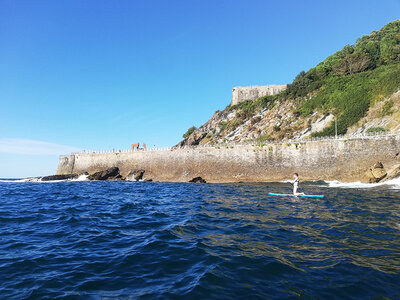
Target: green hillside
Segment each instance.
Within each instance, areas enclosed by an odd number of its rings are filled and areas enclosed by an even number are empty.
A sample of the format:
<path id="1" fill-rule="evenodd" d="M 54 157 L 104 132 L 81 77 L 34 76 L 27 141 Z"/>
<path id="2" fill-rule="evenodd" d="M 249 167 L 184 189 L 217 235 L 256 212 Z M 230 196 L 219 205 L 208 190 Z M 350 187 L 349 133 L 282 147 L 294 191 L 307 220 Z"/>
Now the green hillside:
<path id="1" fill-rule="evenodd" d="M 393 113 L 391 127 L 400 127 L 400 116 L 396 113 L 400 106 L 400 99 L 391 97 L 400 87 L 400 19 L 388 24 L 381 29 L 357 40 L 354 45 L 347 45 L 341 50 L 328 57 L 316 66 L 307 71 L 300 72 L 286 90 L 277 95 L 261 97 L 254 101 L 248 100 L 233 106 L 229 106 L 222 111 L 217 111 L 211 119 L 197 129 L 193 128 L 185 134 L 184 139 L 179 145 L 189 145 L 223 143 L 227 141 L 238 142 L 252 140 L 260 141 L 290 139 L 305 135 L 318 136 L 335 135 L 335 126 L 332 120 L 334 116 L 337 120 L 339 134 L 344 134 L 351 128 L 359 126 L 358 122 L 366 116 L 367 112 L 376 111 L 379 106 L 380 114 L 372 114 L 377 118 L 382 118 Z M 325 116 L 330 120 L 323 123 Z"/>
<path id="2" fill-rule="evenodd" d="M 348 127 L 354 124 L 363 117 L 371 105 L 387 97 L 400 88 L 400 19 L 388 24 L 381 29 L 357 40 L 354 45 L 346 45 L 342 50 L 337 52 L 306 72 L 300 72 L 286 90 L 279 95 L 262 97 L 253 102 L 249 101 L 241 103 L 231 108 L 241 110 L 244 116 L 249 117 L 258 109 L 274 105 L 286 99 L 296 102 L 297 112 L 304 117 L 308 116 L 315 111 L 326 113 L 330 112 L 337 116 L 339 125 L 338 130 L 340 134 L 346 133 Z M 315 135 L 319 136 L 334 135 L 334 129 L 333 124 Z"/>

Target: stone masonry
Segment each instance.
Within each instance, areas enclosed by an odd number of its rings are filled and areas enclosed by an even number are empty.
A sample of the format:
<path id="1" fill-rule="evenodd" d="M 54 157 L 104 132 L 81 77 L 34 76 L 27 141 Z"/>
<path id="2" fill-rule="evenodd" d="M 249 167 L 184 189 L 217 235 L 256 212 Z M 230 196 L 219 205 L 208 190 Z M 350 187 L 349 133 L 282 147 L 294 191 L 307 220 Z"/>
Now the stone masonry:
<path id="1" fill-rule="evenodd" d="M 218 147 L 176 148 L 171 150 L 151 151 L 142 151 L 115 153 L 81 153 L 61 157 L 56 174 L 80 174 L 86 172 L 93 173 L 113 167 L 118 167 L 122 175 L 126 176 L 133 170 L 145 170 L 145 179 L 151 179 L 155 181 L 186 182 L 196 177 L 202 177 L 208 182 L 232 182 L 247 181 L 251 182 L 276 181 L 292 178 L 294 172 L 299 173 L 302 180 L 315 180 L 366 181 L 365 172 L 379 160 L 388 169 L 399 163 L 397 159 L 400 148 L 400 135 L 377 138 L 319 141 L 315 142 L 295 143 L 269 144 L 263 146 L 243 145 L 228 147 Z"/>
<path id="2" fill-rule="evenodd" d="M 242 102 L 247 100 L 251 100 L 253 101 L 260 97 L 270 95 L 274 95 L 279 93 L 287 88 L 287 84 L 283 84 L 285 85 L 274 85 L 258 86 L 238 87 L 234 87 L 232 90 L 232 96 L 231 105 L 234 105 Z"/>

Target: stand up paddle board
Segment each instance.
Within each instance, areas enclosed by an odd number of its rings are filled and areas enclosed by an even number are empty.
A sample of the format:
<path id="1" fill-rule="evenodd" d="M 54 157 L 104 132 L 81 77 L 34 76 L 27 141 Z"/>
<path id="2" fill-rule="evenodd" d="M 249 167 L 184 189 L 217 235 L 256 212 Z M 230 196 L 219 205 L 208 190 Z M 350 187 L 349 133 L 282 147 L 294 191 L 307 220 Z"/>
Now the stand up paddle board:
<path id="1" fill-rule="evenodd" d="M 286 194 L 281 194 L 271 193 L 267 193 L 270 195 L 274 196 L 278 196 L 295 197 L 308 197 L 312 198 L 315 197 L 320 198 L 324 198 L 324 195 L 302 195 Z"/>

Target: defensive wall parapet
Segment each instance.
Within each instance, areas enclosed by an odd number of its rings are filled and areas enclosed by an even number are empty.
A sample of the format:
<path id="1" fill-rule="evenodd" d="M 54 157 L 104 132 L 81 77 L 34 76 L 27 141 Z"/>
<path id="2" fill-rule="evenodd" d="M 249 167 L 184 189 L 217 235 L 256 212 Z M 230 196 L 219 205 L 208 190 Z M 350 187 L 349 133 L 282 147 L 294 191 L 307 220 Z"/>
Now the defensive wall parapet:
<path id="1" fill-rule="evenodd" d="M 146 171 L 146 178 L 156 181 L 186 182 L 195 177 L 200 176 L 209 182 L 230 182 L 249 181 L 253 182 L 268 181 L 278 181 L 292 178 L 293 171 L 300 173 L 302 180 L 333 180 L 350 181 L 365 180 L 365 171 L 379 160 L 388 168 L 399 162 L 395 157 L 400 151 L 400 135 L 390 135 L 379 137 L 344 139 L 328 139 L 319 141 L 275 143 L 276 144 L 220 146 L 191 148 L 172 148 L 168 150 L 103 153 L 79 153 L 61 157 L 57 174 L 96 172 L 115 166 L 119 167 L 121 174 L 126 175 L 135 170 L 142 169 Z"/>

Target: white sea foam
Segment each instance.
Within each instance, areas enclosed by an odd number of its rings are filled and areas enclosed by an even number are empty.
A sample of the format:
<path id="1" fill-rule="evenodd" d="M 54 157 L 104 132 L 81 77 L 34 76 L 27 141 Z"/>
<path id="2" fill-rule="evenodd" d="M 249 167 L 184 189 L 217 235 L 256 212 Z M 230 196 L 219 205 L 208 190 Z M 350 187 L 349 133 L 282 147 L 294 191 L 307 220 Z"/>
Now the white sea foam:
<path id="1" fill-rule="evenodd" d="M 0 182 L 14 183 L 29 182 L 39 182 L 40 180 L 40 178 L 26 178 L 22 179 L 0 179 Z"/>
<path id="2" fill-rule="evenodd" d="M 34 177 L 30 178 L 26 178 L 16 181 L 19 182 L 41 182 L 41 177 Z"/>
<path id="3" fill-rule="evenodd" d="M 21 182 L 25 182 L 25 180 L 23 179 L 13 179 L 15 180 L 11 179 L 0 179 L 0 182 L 6 182 L 10 183 Z"/>
<path id="4" fill-rule="evenodd" d="M 82 175 L 79 175 L 79 177 L 71 180 L 72 181 L 88 181 L 88 175 L 84 174 L 80 174 Z"/>
<path id="5" fill-rule="evenodd" d="M 372 188 L 380 186 L 387 186 L 388 188 L 395 189 L 400 189 L 400 177 L 398 178 L 397 178 L 382 182 L 378 183 L 363 183 L 359 181 L 355 182 L 350 182 L 330 181 L 325 181 L 328 185 L 329 187 L 346 188 L 358 188 L 356 189 L 365 188 Z"/>
<path id="6" fill-rule="evenodd" d="M 41 181 L 42 177 L 37 177 L 18 179 L 0 179 L 0 182 L 19 183 L 27 182 L 44 183 L 64 182 L 75 181 L 88 181 L 88 175 L 84 174 L 80 174 L 78 178 L 72 179 L 57 180 Z"/>

